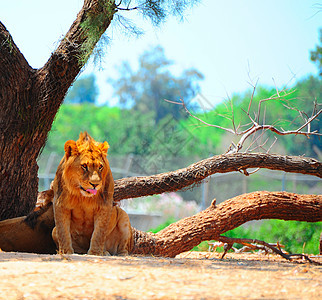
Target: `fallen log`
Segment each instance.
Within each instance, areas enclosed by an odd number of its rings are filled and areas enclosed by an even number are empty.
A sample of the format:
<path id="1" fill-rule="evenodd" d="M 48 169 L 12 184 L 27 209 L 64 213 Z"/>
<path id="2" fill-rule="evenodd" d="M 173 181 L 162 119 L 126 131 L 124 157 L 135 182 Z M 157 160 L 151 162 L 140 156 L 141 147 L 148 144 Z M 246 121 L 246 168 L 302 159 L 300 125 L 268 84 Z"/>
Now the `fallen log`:
<path id="1" fill-rule="evenodd" d="M 205 159 L 178 170 L 150 176 L 132 177 L 120 179 L 115 181 L 114 201 L 119 201 L 124 199 L 133 198 L 175 191 L 188 187 L 201 181 L 211 175 L 218 173 L 241 172 L 247 175 L 247 169 L 252 168 L 263 168 L 283 171 L 291 173 L 298 173 L 316 176 L 322 178 L 322 163 L 315 159 L 296 156 L 287 156 L 262 153 L 233 153 L 235 154 L 218 155 Z"/>

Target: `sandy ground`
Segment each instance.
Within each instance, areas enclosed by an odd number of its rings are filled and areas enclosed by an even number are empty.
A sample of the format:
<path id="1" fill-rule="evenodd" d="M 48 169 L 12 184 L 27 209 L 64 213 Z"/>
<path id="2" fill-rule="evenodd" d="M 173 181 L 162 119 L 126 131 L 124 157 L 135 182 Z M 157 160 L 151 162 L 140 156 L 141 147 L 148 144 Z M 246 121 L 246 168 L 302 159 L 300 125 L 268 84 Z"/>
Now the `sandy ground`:
<path id="1" fill-rule="evenodd" d="M 303 263 L 289 262 L 275 255 L 245 254 L 228 254 L 224 260 L 220 260 L 217 253 L 198 252 L 184 253 L 173 259 L 167 258 L 143 257 L 132 256 L 124 257 L 99 257 L 83 255 L 74 255 L 63 257 L 59 255 L 44 255 L 0 252 L 0 299 L 148 299 L 322 299 L 322 267 Z M 322 258 L 314 258 L 321 262 Z"/>

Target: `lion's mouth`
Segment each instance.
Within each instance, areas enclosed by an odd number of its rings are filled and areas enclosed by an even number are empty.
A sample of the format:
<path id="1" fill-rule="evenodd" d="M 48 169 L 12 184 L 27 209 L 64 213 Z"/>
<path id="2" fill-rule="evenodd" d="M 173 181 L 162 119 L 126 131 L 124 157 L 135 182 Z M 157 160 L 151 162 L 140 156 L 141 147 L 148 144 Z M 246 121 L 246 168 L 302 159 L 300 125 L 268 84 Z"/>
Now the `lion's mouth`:
<path id="1" fill-rule="evenodd" d="M 86 192 L 90 194 L 96 195 L 97 194 L 97 190 L 95 188 L 93 189 L 87 188 L 89 189 L 84 189 L 81 185 L 80 187 L 81 189 Z"/>

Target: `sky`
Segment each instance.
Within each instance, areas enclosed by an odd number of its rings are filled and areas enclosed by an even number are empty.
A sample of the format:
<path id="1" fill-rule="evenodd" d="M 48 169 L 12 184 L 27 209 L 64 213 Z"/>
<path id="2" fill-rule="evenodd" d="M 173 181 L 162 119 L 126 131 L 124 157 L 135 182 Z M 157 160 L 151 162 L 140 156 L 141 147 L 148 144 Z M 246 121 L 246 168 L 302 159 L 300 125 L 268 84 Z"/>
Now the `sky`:
<path id="1" fill-rule="evenodd" d="M 94 72 L 97 77 L 100 91 L 99 103 L 107 102 L 110 106 L 116 104 L 113 94 L 113 88 L 107 82 L 107 78 L 117 78 L 119 65 L 125 60 L 129 61 L 134 69 L 137 65 L 138 57 L 145 51 L 159 44 L 164 48 L 167 57 L 175 62 L 175 72 L 194 67 L 206 77 L 201 84 L 201 93 L 212 106 L 238 92 L 243 92 L 251 88 L 250 82 L 258 81 L 261 85 L 282 87 L 286 86 L 290 87 L 298 80 L 312 74 L 317 74 L 317 67 L 309 60 L 309 52 L 318 44 L 319 30 L 322 26 L 322 2 L 315 0 L 228 0 L 224 1 L 214 0 L 203 0 L 200 4 L 186 11 L 183 21 L 171 16 L 160 28 L 154 28 L 149 22 L 138 18 L 134 12 L 123 12 L 124 16 L 131 18 L 145 31 L 144 35 L 138 38 L 126 36 L 116 25 L 107 30 L 110 42 L 106 49 L 104 60 L 99 67 L 89 63 L 82 74 Z M 81 0 L 57 0 L 53 1 L 37 0 L 12 0 L 0 2 L 0 21 L 6 26 L 20 50 L 32 67 L 38 68 L 44 65 L 74 20 L 83 3 Z"/>

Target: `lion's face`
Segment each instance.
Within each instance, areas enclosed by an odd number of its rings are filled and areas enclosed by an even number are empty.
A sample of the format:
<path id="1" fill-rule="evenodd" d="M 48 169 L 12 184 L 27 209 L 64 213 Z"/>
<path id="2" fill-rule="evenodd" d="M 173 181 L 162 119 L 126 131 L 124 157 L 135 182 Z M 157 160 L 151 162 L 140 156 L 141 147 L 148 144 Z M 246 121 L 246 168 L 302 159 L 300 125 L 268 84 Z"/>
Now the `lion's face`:
<path id="1" fill-rule="evenodd" d="M 79 187 L 79 191 L 83 196 L 90 197 L 95 196 L 98 191 L 102 188 L 103 179 L 106 172 L 104 172 L 104 166 L 106 169 L 106 163 L 102 157 L 89 154 L 85 153 L 75 160 L 75 163 L 73 167 L 73 171 L 75 183 L 75 187 L 77 186 Z"/>
<path id="2" fill-rule="evenodd" d="M 65 185 L 71 193 L 78 196 L 81 195 L 87 197 L 94 197 L 103 187 L 110 167 L 107 159 L 106 158 L 108 147 L 107 142 L 101 143 L 95 141 L 87 134 L 84 136 L 80 136 L 80 138 L 77 142 L 73 141 L 67 141 L 65 145 L 65 168 L 63 174 L 63 180 Z"/>

